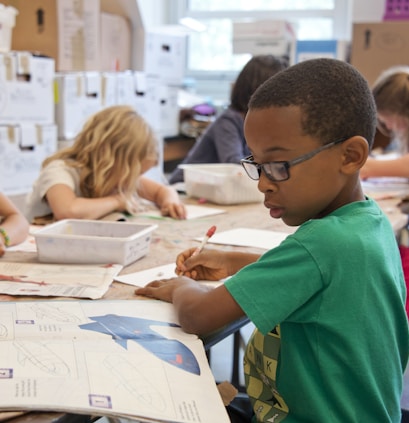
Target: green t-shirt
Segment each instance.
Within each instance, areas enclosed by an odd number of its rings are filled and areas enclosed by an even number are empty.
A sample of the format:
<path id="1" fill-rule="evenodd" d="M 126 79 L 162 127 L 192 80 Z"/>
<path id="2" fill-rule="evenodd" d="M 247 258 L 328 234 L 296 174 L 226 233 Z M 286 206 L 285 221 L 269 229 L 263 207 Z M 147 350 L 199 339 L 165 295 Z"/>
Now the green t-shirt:
<path id="1" fill-rule="evenodd" d="M 257 328 L 247 347 L 244 364 L 248 392 L 258 421 L 269 422 L 360 423 L 373 423 L 400 422 L 400 401 L 402 386 L 402 374 L 406 366 L 409 350 L 408 322 L 404 306 L 406 291 L 397 243 L 389 221 L 374 201 L 369 199 L 344 206 L 322 219 L 311 220 L 303 224 L 278 247 L 268 251 L 256 262 L 244 268 L 225 283 L 227 289 Z"/>

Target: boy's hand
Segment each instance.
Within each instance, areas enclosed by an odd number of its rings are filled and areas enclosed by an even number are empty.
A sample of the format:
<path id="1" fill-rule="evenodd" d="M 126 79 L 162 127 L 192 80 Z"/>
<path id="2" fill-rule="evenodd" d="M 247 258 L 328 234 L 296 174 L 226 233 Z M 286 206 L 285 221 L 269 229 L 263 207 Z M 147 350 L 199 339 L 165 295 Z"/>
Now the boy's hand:
<path id="1" fill-rule="evenodd" d="M 136 289 L 135 292 L 136 295 L 141 295 L 146 296 L 168 302 L 172 302 L 173 297 L 173 293 L 176 287 L 179 287 L 184 284 L 197 283 L 186 277 L 177 277 L 173 278 L 164 280 L 156 280 L 149 283 L 144 287 Z"/>
<path id="2" fill-rule="evenodd" d="M 176 263 L 176 274 L 186 276 L 196 280 L 220 280 L 229 276 L 226 265 L 226 261 L 222 252 L 214 250 L 203 250 L 200 253 L 193 256 L 196 248 L 191 248 L 184 251 L 177 256 Z"/>

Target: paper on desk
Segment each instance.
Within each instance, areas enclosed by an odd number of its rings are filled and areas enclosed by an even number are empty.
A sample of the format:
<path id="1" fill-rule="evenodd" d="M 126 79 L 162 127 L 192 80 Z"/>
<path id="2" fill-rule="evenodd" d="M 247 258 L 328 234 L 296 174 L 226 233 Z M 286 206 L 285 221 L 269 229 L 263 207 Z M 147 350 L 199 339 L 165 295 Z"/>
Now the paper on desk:
<path id="1" fill-rule="evenodd" d="M 163 279 L 169 279 L 177 276 L 175 272 L 176 264 L 174 263 L 164 265 L 124 275 L 119 275 L 114 278 L 116 281 L 135 286 L 142 287 L 154 280 Z M 222 281 L 197 281 L 200 283 L 208 285 L 215 287 L 224 282 Z"/>
<path id="2" fill-rule="evenodd" d="M 282 232 L 247 228 L 238 228 L 221 232 L 217 232 L 209 239 L 208 243 L 222 244 L 226 245 L 254 247 L 268 250 L 277 246 L 290 234 Z M 196 238 L 200 242 L 203 238 Z"/>
<path id="3" fill-rule="evenodd" d="M 48 296 L 55 296 L 98 299 L 106 293 L 114 278 L 124 266 L 117 264 L 100 265 L 96 264 L 58 264 L 36 263 L 24 263 L 0 261 L 0 293 L 11 295 Z"/>
<path id="4" fill-rule="evenodd" d="M 188 220 L 202 217 L 225 213 L 225 210 L 206 206 L 194 205 L 189 204 L 185 206 Z M 162 218 L 166 218 L 160 214 L 160 210 L 156 209 L 151 209 L 138 213 L 137 216 L 145 217 Z"/>
<path id="5" fill-rule="evenodd" d="M 0 340 L 1 383 L 0 410 L 19 410 L 64 411 L 78 414 L 118 416 L 131 418 L 141 422 L 195 423 L 206 422 L 228 423 L 229 419 L 216 386 L 201 340 L 195 335 L 185 333 L 181 328 L 172 304 L 157 300 L 108 301 L 38 301 L 0 302 L 1 335 Z"/>
<path id="6" fill-rule="evenodd" d="M 148 283 L 154 280 L 163 279 L 168 279 L 177 276 L 175 272 L 176 267 L 175 263 L 168 264 L 140 271 L 124 275 L 118 275 L 113 278 L 117 281 L 131 285 L 142 287 Z"/>

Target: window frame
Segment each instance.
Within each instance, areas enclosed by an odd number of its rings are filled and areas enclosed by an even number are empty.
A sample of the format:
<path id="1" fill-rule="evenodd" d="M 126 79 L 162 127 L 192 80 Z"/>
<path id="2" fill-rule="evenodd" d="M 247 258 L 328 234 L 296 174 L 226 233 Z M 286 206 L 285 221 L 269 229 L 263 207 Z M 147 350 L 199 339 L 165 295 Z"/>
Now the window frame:
<path id="1" fill-rule="evenodd" d="M 169 22 L 177 25 L 181 17 L 190 17 L 194 19 L 218 18 L 241 19 L 246 19 L 253 18 L 257 20 L 273 19 L 274 20 L 288 20 L 288 16 L 296 18 L 317 18 L 321 17 L 333 19 L 333 39 L 350 41 L 352 29 L 352 14 L 353 0 L 334 0 L 334 9 L 288 10 L 270 11 L 272 10 L 254 11 L 242 11 L 238 10 L 234 11 L 193 11 L 188 8 L 189 0 L 172 0 L 172 5 L 168 7 L 168 12 Z M 186 65 L 186 77 L 211 86 L 213 82 L 231 83 L 239 72 L 226 69 L 226 70 L 205 71 L 188 69 L 188 59 Z"/>

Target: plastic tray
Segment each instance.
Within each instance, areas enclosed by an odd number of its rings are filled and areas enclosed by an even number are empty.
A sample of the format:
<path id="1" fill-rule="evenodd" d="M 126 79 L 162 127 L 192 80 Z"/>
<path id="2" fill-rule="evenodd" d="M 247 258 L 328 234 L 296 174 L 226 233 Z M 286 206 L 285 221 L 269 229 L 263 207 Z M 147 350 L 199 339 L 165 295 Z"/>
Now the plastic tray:
<path id="1" fill-rule="evenodd" d="M 54 263 L 117 263 L 125 266 L 148 254 L 152 233 L 158 225 L 144 225 L 125 222 L 112 222 L 92 220 L 65 219 L 49 225 L 33 233 L 36 242 L 39 261 Z"/>
<path id="2" fill-rule="evenodd" d="M 255 202 L 259 202 L 263 200 L 265 196 L 257 189 L 257 181 L 250 179 L 241 165 L 237 164 L 183 164 L 179 166 L 184 172 L 184 178 L 187 195 L 191 197 L 203 198 L 211 202 L 228 205 Z"/>

